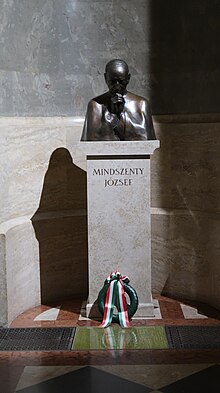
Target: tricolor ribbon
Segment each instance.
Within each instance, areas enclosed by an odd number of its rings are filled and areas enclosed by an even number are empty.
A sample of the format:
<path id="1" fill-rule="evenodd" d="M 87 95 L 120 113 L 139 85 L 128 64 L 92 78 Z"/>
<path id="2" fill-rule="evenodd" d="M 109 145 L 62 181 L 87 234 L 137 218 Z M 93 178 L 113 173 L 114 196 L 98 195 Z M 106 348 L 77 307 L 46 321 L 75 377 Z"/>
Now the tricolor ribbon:
<path id="1" fill-rule="evenodd" d="M 106 294 L 104 312 L 103 320 L 100 326 L 104 328 L 108 327 L 111 323 L 113 315 L 114 306 L 116 306 L 118 310 L 119 322 L 122 327 L 129 327 L 129 321 L 126 302 L 124 287 L 123 282 L 129 283 L 129 280 L 127 276 L 123 276 L 117 271 L 110 273 L 105 282 L 109 284 Z"/>

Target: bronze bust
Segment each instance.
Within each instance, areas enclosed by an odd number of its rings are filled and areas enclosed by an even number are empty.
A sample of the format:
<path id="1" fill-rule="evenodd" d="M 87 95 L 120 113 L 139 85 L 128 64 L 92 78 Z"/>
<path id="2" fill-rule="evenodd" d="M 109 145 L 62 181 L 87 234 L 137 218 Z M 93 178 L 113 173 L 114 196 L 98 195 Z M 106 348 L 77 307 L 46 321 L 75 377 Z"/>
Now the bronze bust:
<path id="1" fill-rule="evenodd" d="M 104 76 L 109 91 L 99 96 L 92 99 L 88 104 L 87 112 L 81 139 L 83 141 L 122 141 L 151 140 L 156 139 L 151 114 L 150 107 L 148 101 L 144 98 L 127 91 L 126 89 L 130 79 L 129 69 L 127 63 L 122 60 L 114 59 L 107 63 Z"/>

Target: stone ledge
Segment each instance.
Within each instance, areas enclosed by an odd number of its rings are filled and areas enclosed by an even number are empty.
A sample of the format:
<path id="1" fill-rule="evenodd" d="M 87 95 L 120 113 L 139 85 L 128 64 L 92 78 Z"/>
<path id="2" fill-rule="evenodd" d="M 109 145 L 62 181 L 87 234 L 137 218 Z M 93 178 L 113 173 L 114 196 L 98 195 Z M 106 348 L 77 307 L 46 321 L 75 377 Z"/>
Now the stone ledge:
<path id="1" fill-rule="evenodd" d="M 159 115 L 153 115 L 153 120 L 155 124 L 160 123 L 158 124 L 163 123 L 167 124 L 172 123 L 182 124 L 199 123 L 220 123 L 220 113 L 204 113 L 200 114 L 169 114 L 163 115 L 157 114 Z"/>
<path id="2" fill-rule="evenodd" d="M 3 294 L 0 311 L 0 322 L 4 325 L 9 325 L 15 317 L 29 308 L 40 304 L 40 285 L 39 256 L 39 248 L 31 221 L 29 216 L 24 216 L 15 218 L 1 224 L 0 228 L 1 248 L 5 251 L 1 253 L 1 273 L 4 269 L 4 279 L 3 276 L 0 285 L 0 290 Z"/>
<path id="3" fill-rule="evenodd" d="M 19 117 L 21 116 L 14 117 L 4 116 L 0 116 L 0 126 L 2 124 L 10 126 L 18 126 L 33 125 L 31 126 L 47 125 L 56 126 L 62 123 L 67 126 L 77 125 L 81 126 L 84 122 L 84 117 L 65 116 L 35 117 L 29 116 Z M 163 123 L 167 124 L 172 123 L 186 124 L 191 123 L 220 123 L 220 113 L 203 113 L 201 114 L 157 114 L 153 115 L 153 120 L 155 124 L 159 123 Z"/>
<path id="4" fill-rule="evenodd" d="M 48 117 L 8 117 L 0 116 L 0 127 L 1 125 L 14 126 L 37 126 L 42 125 L 49 126 L 47 125 L 53 126 L 57 126 L 60 124 L 67 126 L 78 125 L 82 125 L 84 121 L 84 117 L 64 117 L 60 116 Z"/>

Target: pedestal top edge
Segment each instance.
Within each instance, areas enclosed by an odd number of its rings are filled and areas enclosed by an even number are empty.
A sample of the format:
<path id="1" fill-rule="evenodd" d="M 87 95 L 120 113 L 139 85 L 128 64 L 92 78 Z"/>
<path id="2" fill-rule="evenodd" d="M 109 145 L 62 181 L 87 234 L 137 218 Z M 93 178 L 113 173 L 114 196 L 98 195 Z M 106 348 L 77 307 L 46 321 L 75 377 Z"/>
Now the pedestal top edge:
<path id="1" fill-rule="evenodd" d="M 160 140 L 150 140 L 148 141 L 122 141 L 118 142 L 110 141 L 86 142 L 83 141 L 76 144 L 76 150 L 87 156 L 110 155 L 148 155 L 153 154 L 156 149 L 160 147 Z"/>

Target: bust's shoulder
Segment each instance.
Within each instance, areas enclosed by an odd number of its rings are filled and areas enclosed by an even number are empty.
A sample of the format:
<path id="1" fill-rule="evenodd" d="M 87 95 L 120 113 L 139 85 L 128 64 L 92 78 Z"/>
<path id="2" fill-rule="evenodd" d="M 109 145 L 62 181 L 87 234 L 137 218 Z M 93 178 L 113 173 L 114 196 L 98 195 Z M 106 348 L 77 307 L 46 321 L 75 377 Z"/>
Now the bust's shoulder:
<path id="1" fill-rule="evenodd" d="M 148 106 L 150 105 L 148 100 L 147 99 L 143 97 L 138 95 L 131 92 L 127 92 L 127 100 L 133 102 L 135 102 L 137 106 L 143 110 L 145 110 L 150 107 Z"/>
<path id="2" fill-rule="evenodd" d="M 148 104 L 148 100 L 144 97 L 128 91 L 127 94 L 127 98 L 130 100 L 140 102 L 147 102 Z"/>
<path id="3" fill-rule="evenodd" d="M 97 113 L 95 114 L 100 114 L 102 109 L 101 105 L 96 101 L 96 98 L 92 98 L 88 103 L 87 108 L 87 115 L 93 114 Z"/>
<path id="4" fill-rule="evenodd" d="M 98 104 L 94 98 L 90 99 L 90 101 L 88 103 L 88 108 L 93 109 L 98 106 Z"/>
<path id="5" fill-rule="evenodd" d="M 104 106 L 107 102 L 108 98 L 108 93 L 105 93 L 103 94 L 93 98 L 89 101 L 88 106 L 92 108 L 97 108 L 95 107 L 100 106 L 104 104 Z"/>

